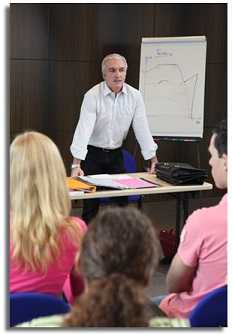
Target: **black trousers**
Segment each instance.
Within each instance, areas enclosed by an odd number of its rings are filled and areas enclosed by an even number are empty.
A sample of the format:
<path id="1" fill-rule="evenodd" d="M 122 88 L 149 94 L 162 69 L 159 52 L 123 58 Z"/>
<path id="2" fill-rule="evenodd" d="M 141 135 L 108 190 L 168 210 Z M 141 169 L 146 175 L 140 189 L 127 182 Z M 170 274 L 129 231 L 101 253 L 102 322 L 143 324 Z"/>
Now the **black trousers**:
<path id="1" fill-rule="evenodd" d="M 109 150 L 104 149 L 95 147 L 88 144 L 88 152 L 85 161 L 82 162 L 81 166 L 85 174 L 85 175 L 106 174 L 114 174 L 125 173 L 125 170 L 123 162 L 123 157 L 121 149 Z M 98 199 L 92 199 L 88 200 L 83 200 L 83 210 L 82 217 L 84 221 L 88 224 L 91 220 L 97 213 L 99 208 L 100 200 Z M 110 199 L 112 205 L 124 206 L 128 204 L 128 197 L 114 197 Z"/>

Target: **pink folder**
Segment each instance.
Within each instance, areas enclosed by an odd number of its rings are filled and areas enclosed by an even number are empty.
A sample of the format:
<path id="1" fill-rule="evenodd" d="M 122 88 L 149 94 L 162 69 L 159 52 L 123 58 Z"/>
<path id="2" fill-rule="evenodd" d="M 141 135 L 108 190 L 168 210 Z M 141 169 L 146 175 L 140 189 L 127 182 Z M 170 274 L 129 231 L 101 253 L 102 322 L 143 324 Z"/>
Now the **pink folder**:
<path id="1" fill-rule="evenodd" d="M 139 178 L 129 178 L 127 179 L 120 179 L 116 181 L 118 183 L 127 187 L 131 189 L 140 188 L 158 187 L 159 185 L 150 182 Z"/>

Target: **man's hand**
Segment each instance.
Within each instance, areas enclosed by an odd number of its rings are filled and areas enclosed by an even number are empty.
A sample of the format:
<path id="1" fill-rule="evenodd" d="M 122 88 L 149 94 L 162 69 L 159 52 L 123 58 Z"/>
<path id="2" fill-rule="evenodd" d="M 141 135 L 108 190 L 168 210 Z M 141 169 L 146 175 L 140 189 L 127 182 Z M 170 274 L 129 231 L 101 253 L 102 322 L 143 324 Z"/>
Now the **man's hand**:
<path id="1" fill-rule="evenodd" d="M 77 167 L 73 168 L 72 167 L 71 173 L 71 177 L 76 177 L 85 175 L 84 174 L 84 173 L 80 166 Z"/>
<path id="2" fill-rule="evenodd" d="M 155 166 L 158 161 L 156 156 L 150 159 L 150 168 L 147 168 L 147 172 L 152 173 L 156 172 L 155 171 Z"/>

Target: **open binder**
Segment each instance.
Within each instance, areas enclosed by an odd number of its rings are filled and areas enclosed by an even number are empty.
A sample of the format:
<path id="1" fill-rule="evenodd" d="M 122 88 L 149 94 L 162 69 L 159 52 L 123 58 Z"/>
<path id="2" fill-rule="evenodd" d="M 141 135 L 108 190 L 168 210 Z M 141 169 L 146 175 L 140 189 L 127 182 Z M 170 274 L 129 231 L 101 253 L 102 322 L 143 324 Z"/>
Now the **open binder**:
<path id="1" fill-rule="evenodd" d="M 171 184 L 178 185 L 188 185 L 195 184 L 199 185 L 203 184 L 207 176 L 206 170 L 194 167 L 189 164 L 185 163 L 171 162 L 161 162 L 156 164 L 156 174 L 158 178 L 167 182 Z"/>
<path id="2" fill-rule="evenodd" d="M 80 179 L 84 182 L 88 182 L 86 183 L 91 184 L 98 188 L 96 189 L 99 190 L 115 189 L 119 190 L 125 189 L 129 188 L 118 183 L 114 180 L 110 178 L 100 178 L 89 176 L 81 176 Z"/>
<path id="3" fill-rule="evenodd" d="M 143 179 L 138 177 L 134 177 L 127 175 L 119 175 L 101 174 L 103 175 L 87 176 L 81 176 L 80 179 L 89 183 L 90 184 L 94 184 L 97 188 L 97 190 L 102 190 L 115 189 L 120 190 L 127 189 L 148 188 L 153 188 L 158 186 L 158 185 L 151 181 Z"/>

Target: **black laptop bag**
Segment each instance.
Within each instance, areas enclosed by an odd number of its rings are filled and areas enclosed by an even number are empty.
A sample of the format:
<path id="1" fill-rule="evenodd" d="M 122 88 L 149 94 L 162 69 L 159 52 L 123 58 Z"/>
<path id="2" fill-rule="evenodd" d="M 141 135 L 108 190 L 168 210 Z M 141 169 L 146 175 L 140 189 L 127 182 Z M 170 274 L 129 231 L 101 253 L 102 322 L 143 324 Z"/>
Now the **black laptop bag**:
<path id="1" fill-rule="evenodd" d="M 160 162 L 156 164 L 156 174 L 158 178 L 167 182 L 171 184 L 178 185 L 188 185 L 195 184 L 199 185 L 203 184 L 206 178 L 207 178 L 207 174 L 206 170 L 197 168 L 194 167 L 189 164 L 185 163 L 171 162 Z"/>

